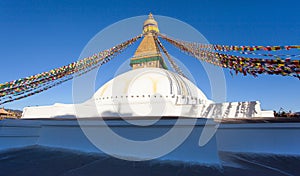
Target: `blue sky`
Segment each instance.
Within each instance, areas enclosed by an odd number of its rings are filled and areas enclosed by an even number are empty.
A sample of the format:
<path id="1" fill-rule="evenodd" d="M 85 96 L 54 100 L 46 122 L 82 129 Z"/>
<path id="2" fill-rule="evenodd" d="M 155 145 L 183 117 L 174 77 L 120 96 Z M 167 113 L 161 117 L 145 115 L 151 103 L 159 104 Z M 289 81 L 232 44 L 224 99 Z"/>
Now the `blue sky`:
<path id="1" fill-rule="evenodd" d="M 35 74 L 65 65 L 78 59 L 80 54 L 85 46 L 93 36 L 106 27 L 120 20 L 135 16 L 146 15 L 151 12 L 155 15 L 162 15 L 178 19 L 191 25 L 203 34 L 209 42 L 214 44 L 243 45 L 275 45 L 300 44 L 300 22 L 299 17 L 300 3 L 296 1 L 244 1 L 169 1 L 143 0 L 121 1 L 117 0 L 103 1 L 69 0 L 71 1 L 60 0 L 54 1 L 40 0 L 32 1 L 28 0 L 18 1 L 12 0 L 8 1 L 0 1 L 0 52 L 1 60 L 0 83 Z M 296 78 L 262 75 L 257 78 L 250 76 L 245 77 L 241 75 L 231 76 L 228 70 L 224 70 L 226 78 L 227 90 L 227 101 L 236 101 L 259 100 L 262 104 L 262 108 L 266 109 L 277 110 L 282 107 L 286 110 L 300 111 L 299 95 L 300 83 Z M 5 108 L 12 108 L 21 109 L 25 106 L 32 105 L 45 105 L 57 102 L 72 103 L 72 83 L 68 82 L 45 92 L 13 103 L 5 104 Z M 201 79 L 207 79 L 196 70 L 202 69 L 201 64 L 195 64 L 195 60 L 184 61 L 187 67 L 191 67 L 198 86 L 210 97 L 210 91 L 208 87 L 201 84 Z M 114 76 L 108 74 L 118 62 L 116 61 L 102 68 L 106 76 L 100 80 L 99 86 Z M 132 55 L 134 50 L 128 50 L 127 56 Z M 166 46 L 171 54 L 173 49 Z"/>

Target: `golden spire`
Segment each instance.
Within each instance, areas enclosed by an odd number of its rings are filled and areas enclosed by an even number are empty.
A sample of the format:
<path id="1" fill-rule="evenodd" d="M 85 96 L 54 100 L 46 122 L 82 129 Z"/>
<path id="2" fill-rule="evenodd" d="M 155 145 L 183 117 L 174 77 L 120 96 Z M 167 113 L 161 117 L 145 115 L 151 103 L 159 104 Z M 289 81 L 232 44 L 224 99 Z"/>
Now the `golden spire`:
<path id="1" fill-rule="evenodd" d="M 163 68 L 167 69 L 161 54 L 160 51 L 159 47 L 154 38 L 157 34 L 159 32 L 157 23 L 154 19 L 152 14 L 150 13 L 147 20 L 145 20 L 143 27 L 143 31 L 144 37 L 137 49 L 134 55 L 131 59 L 130 65 L 131 65 L 133 69 L 151 67 L 159 68 Z"/>

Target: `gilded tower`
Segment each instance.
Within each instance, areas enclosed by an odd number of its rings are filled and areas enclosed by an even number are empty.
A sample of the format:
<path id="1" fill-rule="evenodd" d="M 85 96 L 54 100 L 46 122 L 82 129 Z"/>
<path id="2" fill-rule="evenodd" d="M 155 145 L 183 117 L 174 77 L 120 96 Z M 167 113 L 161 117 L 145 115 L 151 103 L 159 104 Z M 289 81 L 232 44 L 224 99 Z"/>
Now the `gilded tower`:
<path id="1" fill-rule="evenodd" d="M 148 67 L 155 68 L 162 68 L 167 69 L 167 68 L 160 52 L 160 51 L 159 47 L 154 38 L 155 36 L 156 38 L 158 31 L 159 33 L 158 25 L 154 18 L 152 14 L 150 13 L 147 20 L 144 22 L 143 29 L 143 33 L 144 37 L 137 49 L 133 57 L 131 58 L 130 65 L 133 69 L 144 68 Z"/>

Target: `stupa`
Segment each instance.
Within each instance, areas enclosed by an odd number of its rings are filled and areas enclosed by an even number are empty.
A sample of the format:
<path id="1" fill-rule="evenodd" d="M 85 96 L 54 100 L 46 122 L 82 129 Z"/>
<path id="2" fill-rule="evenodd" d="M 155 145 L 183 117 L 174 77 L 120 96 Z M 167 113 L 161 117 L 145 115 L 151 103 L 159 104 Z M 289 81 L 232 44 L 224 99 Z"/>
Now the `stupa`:
<path id="1" fill-rule="evenodd" d="M 159 31 L 158 25 L 151 13 L 143 26 L 144 37 L 130 61 L 132 70 L 119 75 L 106 83 L 95 92 L 91 99 L 80 104 L 57 104 L 46 106 L 28 107 L 24 108 L 22 119 L 14 120 L 7 119 L 0 121 L 0 150 L 32 146 L 43 146 L 83 151 L 88 152 L 104 153 L 131 160 L 140 160 L 152 158 L 163 149 L 168 148 L 168 151 L 157 159 L 218 165 L 222 164 L 218 154 L 222 152 L 257 153 L 292 155 L 299 155 L 300 151 L 298 136 L 300 130 L 299 122 L 291 123 L 276 121 L 272 111 L 262 111 L 258 101 L 216 103 L 208 99 L 200 89 L 186 78 L 174 72 L 168 70 L 155 39 L 156 35 Z M 126 141 L 121 141 L 120 136 L 128 137 L 135 145 Z M 219 125 L 214 118 L 224 118 Z M 139 125 L 141 121 L 152 124 L 143 126 Z M 113 135 L 108 135 L 108 128 L 113 130 Z M 188 132 L 186 136 L 182 136 L 183 132 Z M 139 144 L 146 144 L 141 148 Z M 173 136 L 167 136 L 172 132 Z M 162 139 L 159 143 L 155 141 Z M 116 133 L 121 135 L 116 137 Z"/>
<path id="2" fill-rule="evenodd" d="M 178 74 L 167 69 L 167 67 L 157 42 L 155 40 L 159 31 L 158 24 L 150 12 L 147 20 L 143 23 L 143 39 L 134 54 L 130 61 L 130 65 L 133 69 L 114 78 L 99 88 L 91 99 L 81 104 L 76 104 L 76 109 L 80 109 L 81 113 L 77 114 L 73 104 L 56 104 L 49 106 L 26 107 L 23 111 L 23 118 L 50 118 L 54 117 L 58 118 L 75 117 L 79 118 L 92 117 L 115 117 L 124 116 L 133 117 L 140 116 L 144 117 L 151 116 L 180 116 L 198 118 L 242 118 L 265 117 L 273 117 L 273 111 L 262 111 L 258 101 L 242 102 L 235 102 L 215 103 L 207 98 L 199 88 L 186 78 Z"/>

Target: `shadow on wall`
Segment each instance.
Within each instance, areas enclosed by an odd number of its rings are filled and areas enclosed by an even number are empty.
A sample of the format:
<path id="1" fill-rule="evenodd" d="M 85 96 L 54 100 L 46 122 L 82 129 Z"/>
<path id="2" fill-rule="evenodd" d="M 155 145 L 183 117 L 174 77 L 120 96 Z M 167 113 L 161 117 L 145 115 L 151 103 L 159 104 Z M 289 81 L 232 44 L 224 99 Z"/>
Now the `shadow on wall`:
<path id="1" fill-rule="evenodd" d="M 132 113 L 124 113 L 122 114 L 117 112 L 109 111 L 105 111 L 101 113 L 101 117 L 131 117 L 132 115 Z"/>

